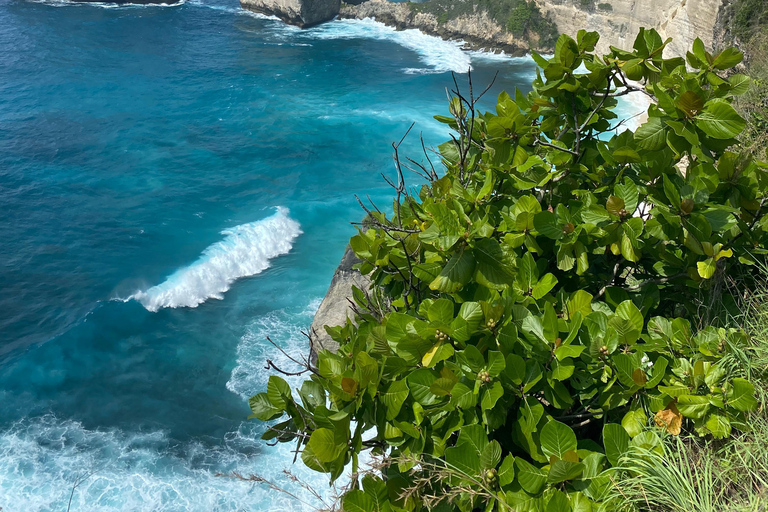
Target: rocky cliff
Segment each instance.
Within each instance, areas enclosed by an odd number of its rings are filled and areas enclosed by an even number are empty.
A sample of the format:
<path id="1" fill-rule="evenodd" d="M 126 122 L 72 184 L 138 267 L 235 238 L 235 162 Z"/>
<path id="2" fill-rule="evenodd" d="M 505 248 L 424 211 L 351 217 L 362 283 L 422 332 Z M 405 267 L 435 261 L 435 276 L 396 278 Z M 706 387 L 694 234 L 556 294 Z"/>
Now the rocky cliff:
<path id="1" fill-rule="evenodd" d="M 332 19 L 338 14 L 340 7 L 340 0 L 240 0 L 241 6 L 246 9 L 264 14 L 277 16 L 284 22 L 306 28 Z"/>
<path id="2" fill-rule="evenodd" d="M 353 317 L 350 301 L 352 296 L 352 287 L 356 286 L 362 290 L 366 290 L 370 284 L 368 277 L 362 275 L 352 266 L 360 261 L 354 254 L 349 246 L 346 251 L 333 277 L 329 288 L 315 315 L 310 332 L 310 357 L 313 363 L 316 359 L 317 353 L 325 349 L 333 351 L 338 350 L 338 345 L 326 332 L 324 326 L 336 326 L 343 325 L 348 317 Z"/>
<path id="3" fill-rule="evenodd" d="M 586 6 L 583 0 L 534 0 L 541 10 L 553 20 L 561 32 L 573 35 L 581 28 L 601 33 L 601 40 L 597 50 L 606 51 L 610 45 L 626 48 L 631 48 L 640 27 L 655 28 L 663 38 L 670 37 L 674 40 L 667 48 L 665 56 L 685 56 L 696 37 L 700 38 L 710 50 L 718 35 L 718 16 L 729 0 L 596 0 Z"/>
<path id="4" fill-rule="evenodd" d="M 445 39 L 462 40 L 473 48 L 501 50 L 513 55 L 522 55 L 528 52 L 531 46 L 537 47 L 537 41 L 530 42 L 523 38 L 518 38 L 509 32 L 483 10 L 479 10 L 447 20 L 441 20 L 434 13 L 415 10 L 405 2 L 391 2 L 387 0 L 370 0 L 354 5 L 343 3 L 339 15 L 343 18 L 362 19 L 371 18 L 400 30 L 407 29 L 417 29 L 427 34 L 434 35 Z"/>
<path id="5" fill-rule="evenodd" d="M 708 48 L 715 46 L 721 31 L 717 21 L 728 0 L 533 0 L 541 15 L 556 26 L 557 32 L 574 36 L 581 28 L 601 33 L 600 51 L 606 51 L 609 45 L 631 48 L 640 27 L 655 28 L 664 38 L 672 36 L 673 40 L 664 56 L 684 56 L 696 37 L 700 37 Z M 413 28 L 448 39 L 465 40 L 471 47 L 503 50 L 514 55 L 525 53 L 531 48 L 541 51 L 549 51 L 551 44 L 540 39 L 538 31 L 527 29 L 516 37 L 508 28 L 514 23 L 512 18 L 506 23 L 491 17 L 479 1 L 468 13 L 452 16 L 450 10 L 441 12 L 436 3 L 445 0 L 430 0 L 422 4 L 396 3 L 385 0 L 369 0 L 356 5 L 343 4 L 339 16 L 350 18 L 371 18 L 399 29 Z M 437 7 L 430 11 L 432 3 Z M 508 0 L 512 5 L 517 0 Z"/>

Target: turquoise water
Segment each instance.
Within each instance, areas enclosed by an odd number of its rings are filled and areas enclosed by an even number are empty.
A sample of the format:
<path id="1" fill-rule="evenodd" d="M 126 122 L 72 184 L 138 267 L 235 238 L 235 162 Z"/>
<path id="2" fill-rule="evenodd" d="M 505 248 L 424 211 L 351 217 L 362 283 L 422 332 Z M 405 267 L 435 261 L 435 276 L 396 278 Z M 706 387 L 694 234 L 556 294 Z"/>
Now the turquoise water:
<path id="1" fill-rule="evenodd" d="M 530 61 L 462 51 L 458 46 L 413 32 L 397 32 L 371 21 L 337 21 L 304 32 L 241 10 L 232 0 L 208 0 L 167 7 L 123 7 L 0 0 L 0 345 L 0 506 L 4 512 L 66 510 L 71 495 L 71 511 L 169 511 L 302 510 L 310 507 L 260 486 L 221 477 L 217 473 L 261 474 L 295 491 L 311 505 L 319 505 L 281 473 L 288 468 L 331 497 L 327 480 L 291 463 L 290 446 L 270 447 L 258 440 L 264 426 L 248 421 L 247 397 L 266 388 L 265 358 L 282 359 L 264 339 L 267 334 L 293 354 L 307 351 L 301 329 L 308 326 L 361 211 L 352 195 L 366 194 L 383 206 L 390 195 L 379 174 L 392 172 L 391 145 L 414 122 L 428 144 L 441 143 L 448 135 L 430 116 L 444 111 L 451 70 L 462 74 L 471 64 L 476 83 L 486 83 L 497 70 L 501 73 L 492 94 L 529 82 L 535 71 Z M 405 141 L 404 152 L 422 159 L 416 135 Z"/>

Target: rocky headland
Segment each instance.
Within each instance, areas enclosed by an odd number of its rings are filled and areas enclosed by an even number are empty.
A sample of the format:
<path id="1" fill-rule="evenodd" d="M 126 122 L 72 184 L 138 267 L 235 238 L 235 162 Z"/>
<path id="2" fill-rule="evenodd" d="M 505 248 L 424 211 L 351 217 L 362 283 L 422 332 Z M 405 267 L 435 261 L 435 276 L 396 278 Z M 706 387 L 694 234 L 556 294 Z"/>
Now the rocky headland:
<path id="1" fill-rule="evenodd" d="M 241 6 L 246 9 L 268 15 L 274 15 L 286 23 L 306 28 L 331 20 L 338 15 L 340 8 L 340 0 L 240 0 Z"/>
<path id="2" fill-rule="evenodd" d="M 391 2 L 387 0 L 370 0 L 354 5 L 342 3 L 339 18 L 362 19 L 371 18 L 399 30 L 410 29 L 417 29 L 427 34 L 436 36 L 449 40 L 460 40 L 465 42 L 469 48 L 504 52 L 511 55 L 523 55 L 529 52 L 531 48 L 542 51 L 548 51 L 552 49 L 550 45 L 540 43 L 539 37 L 525 37 L 515 36 L 484 10 L 480 9 L 445 20 L 442 19 L 435 13 L 419 9 L 412 4 L 405 2 Z"/>

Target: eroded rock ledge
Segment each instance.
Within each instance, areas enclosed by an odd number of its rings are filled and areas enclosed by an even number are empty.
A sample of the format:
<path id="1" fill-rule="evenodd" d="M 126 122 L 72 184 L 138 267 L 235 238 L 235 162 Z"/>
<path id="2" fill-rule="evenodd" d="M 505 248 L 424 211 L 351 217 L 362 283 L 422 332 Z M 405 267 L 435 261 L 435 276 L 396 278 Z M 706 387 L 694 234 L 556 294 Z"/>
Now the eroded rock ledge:
<path id="1" fill-rule="evenodd" d="M 370 285 L 370 279 L 362 274 L 352 266 L 360 262 L 348 245 L 346 251 L 333 277 L 329 288 L 315 315 L 311 328 L 310 341 L 310 355 L 312 363 L 316 361 L 317 353 L 325 349 L 335 352 L 338 348 L 338 344 L 327 333 L 324 326 L 336 326 L 343 325 L 347 318 L 352 318 L 353 314 L 349 301 L 352 297 L 352 287 L 356 286 L 365 291 Z"/>
<path id="2" fill-rule="evenodd" d="M 508 54 L 518 56 L 526 54 L 530 47 L 547 52 L 550 48 L 537 48 L 537 43 L 516 38 L 482 10 L 441 23 L 433 13 L 413 11 L 406 3 L 397 3 L 384 0 L 369 0 L 356 5 L 342 3 L 338 17 L 352 19 L 362 19 L 371 18 L 399 30 L 410 29 L 417 29 L 427 34 L 450 40 L 462 40 L 472 49 L 501 50 Z"/>
<path id="3" fill-rule="evenodd" d="M 340 5 L 340 0 L 240 0 L 241 6 L 246 9 L 268 15 L 273 15 L 290 24 L 305 28 L 333 19 L 339 13 Z"/>

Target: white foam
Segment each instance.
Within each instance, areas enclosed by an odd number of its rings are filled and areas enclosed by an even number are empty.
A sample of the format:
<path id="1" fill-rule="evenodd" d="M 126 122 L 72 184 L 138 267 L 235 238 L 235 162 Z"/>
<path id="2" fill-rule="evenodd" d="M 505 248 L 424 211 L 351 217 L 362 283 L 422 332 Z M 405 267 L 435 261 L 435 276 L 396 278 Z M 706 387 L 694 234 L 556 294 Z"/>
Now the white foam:
<path id="1" fill-rule="evenodd" d="M 58 7 L 87 6 L 108 9 L 144 8 L 147 7 L 158 7 L 162 8 L 167 7 L 177 7 L 183 5 L 186 0 L 180 0 L 174 3 L 150 3 L 146 4 L 132 3 L 98 2 L 70 0 L 29 0 L 35 3 L 40 3 L 51 6 Z"/>
<path id="2" fill-rule="evenodd" d="M 272 372 L 263 370 L 268 357 L 279 367 L 288 371 L 299 371 L 298 367 L 266 340 L 267 335 L 287 354 L 300 361 L 309 355 L 309 343 L 301 331 L 308 329 L 321 300 L 317 298 L 310 301 L 306 307 L 298 311 L 288 311 L 280 310 L 271 312 L 254 320 L 240 340 L 237 349 L 237 363 L 226 385 L 227 389 L 245 399 L 265 390 L 269 376 Z M 296 377 L 290 380 L 293 387 L 298 387 L 305 377 Z"/>
<path id="3" fill-rule="evenodd" d="M 369 18 L 361 20 L 350 19 L 336 20 L 305 31 L 306 36 L 321 39 L 355 39 L 366 38 L 391 41 L 417 53 L 421 61 L 433 72 L 447 72 L 466 73 L 471 65 L 471 56 L 463 50 L 464 43 L 460 41 L 447 41 L 438 37 L 427 35 L 416 29 L 409 29 L 400 31 Z M 408 72 L 413 73 L 414 69 L 408 67 Z"/>
<path id="4" fill-rule="evenodd" d="M 92 430 L 75 421 L 46 416 L 33 420 L 23 420 L 0 434 L 0 506 L 3 512 L 85 511 L 100 512 L 171 512 L 252 511 L 309 512 L 323 507 L 323 503 L 282 473 L 285 468 L 317 490 L 326 503 L 332 503 L 334 491 L 327 486 L 328 477 L 311 471 L 300 463 L 292 465 L 294 445 L 289 443 L 271 447 L 250 432 L 253 422 L 245 423 L 238 431 L 230 432 L 217 446 L 195 442 L 179 444 L 160 431 L 128 433 L 118 430 Z M 245 476 L 257 474 L 294 493 L 299 499 L 271 490 L 266 486 L 215 475 L 235 472 Z M 73 490 L 76 480 L 83 480 Z"/>
<path id="5" fill-rule="evenodd" d="M 222 232 L 227 238 L 206 248 L 199 259 L 190 265 L 175 272 L 162 283 L 146 290 L 135 293 L 130 298 L 138 301 L 148 310 L 153 312 L 166 307 L 195 307 L 211 298 L 221 299 L 234 281 L 240 278 L 259 274 L 270 266 L 270 260 L 291 251 L 293 242 L 301 233 L 299 224 L 288 216 L 288 209 L 278 207 L 274 215 L 256 222 L 240 225 Z"/>

